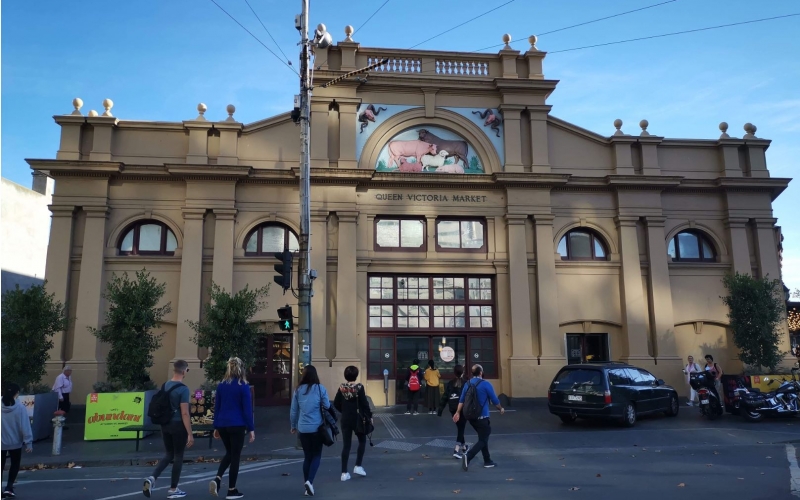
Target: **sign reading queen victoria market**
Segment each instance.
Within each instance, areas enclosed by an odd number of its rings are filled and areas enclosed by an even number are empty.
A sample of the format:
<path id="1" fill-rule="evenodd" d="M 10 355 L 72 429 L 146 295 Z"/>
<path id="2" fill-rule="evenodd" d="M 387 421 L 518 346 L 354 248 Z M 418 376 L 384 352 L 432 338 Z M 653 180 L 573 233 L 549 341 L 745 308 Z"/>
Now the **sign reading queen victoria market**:
<path id="1" fill-rule="evenodd" d="M 455 194 L 437 194 L 415 193 L 375 193 L 375 199 L 379 201 L 395 201 L 418 202 L 428 202 L 457 205 L 466 204 L 482 204 L 487 202 L 487 196 L 483 195 Z"/>

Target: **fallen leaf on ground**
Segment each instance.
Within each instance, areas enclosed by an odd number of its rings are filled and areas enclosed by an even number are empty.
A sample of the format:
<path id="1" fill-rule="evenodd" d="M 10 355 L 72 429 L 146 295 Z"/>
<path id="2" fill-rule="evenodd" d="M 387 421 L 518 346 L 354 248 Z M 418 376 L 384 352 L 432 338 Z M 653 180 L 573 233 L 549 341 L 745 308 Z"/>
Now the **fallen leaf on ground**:
<path id="1" fill-rule="evenodd" d="M 564 460 L 565 458 L 564 457 L 560 457 L 560 458 L 557 459 L 559 460 Z"/>
<path id="2" fill-rule="evenodd" d="M 580 490 L 580 487 L 572 487 L 568 490 L 571 491 L 575 491 Z"/>
<path id="3" fill-rule="evenodd" d="M 561 467 L 566 467 L 566 465 L 564 464 L 562 464 Z"/>
<path id="4" fill-rule="evenodd" d="M 419 472 L 418 471 L 417 476 L 423 476 L 424 473 L 423 472 Z"/>
<path id="5" fill-rule="evenodd" d="M 743 480 L 746 478 L 740 477 L 736 478 L 739 480 Z"/>
<path id="6" fill-rule="evenodd" d="M 709 464 L 711 463 L 705 465 L 708 467 L 712 467 L 713 465 L 714 464 Z"/>
<path id="7" fill-rule="evenodd" d="M 451 491 L 455 494 L 458 494 L 462 491 L 459 489 Z"/>
<path id="8" fill-rule="evenodd" d="M 660 450 L 654 450 L 655 453 L 659 453 L 662 451 Z"/>
<path id="9" fill-rule="evenodd" d="M 771 459 L 772 457 L 771 456 L 767 456 L 766 459 Z"/>
<path id="10" fill-rule="evenodd" d="M 74 462 L 70 462 L 67 464 L 67 468 L 71 468 L 75 467 L 75 463 Z"/>
<path id="11" fill-rule="evenodd" d="M 291 475 L 289 474 L 291 473 L 285 472 L 281 474 L 283 477 L 287 477 Z"/>
<path id="12" fill-rule="evenodd" d="M 637 455 L 631 455 L 631 457 L 635 457 Z"/>
<path id="13" fill-rule="evenodd" d="M 410 476 L 409 481 L 414 481 L 415 480 L 412 476 L 411 478 Z"/>
<path id="14" fill-rule="evenodd" d="M 760 475 L 765 475 L 765 473 L 763 472 L 761 472 Z"/>
<path id="15" fill-rule="evenodd" d="M 718 451 L 714 451 L 713 454 L 715 455 L 719 455 L 719 452 Z"/>
<path id="16" fill-rule="evenodd" d="M 422 458 L 425 459 L 429 459 L 430 457 L 428 455 L 424 454 L 422 454 Z"/>
<path id="17" fill-rule="evenodd" d="M 506 481 L 514 481 L 514 478 L 507 478 Z"/>
<path id="18" fill-rule="evenodd" d="M 598 478 L 602 477 L 602 475 L 598 473 L 597 475 L 596 473 L 596 477 Z"/>
<path id="19" fill-rule="evenodd" d="M 645 448 L 643 448 L 643 451 L 647 451 L 647 449 Z"/>
<path id="20" fill-rule="evenodd" d="M 676 486 L 679 487 L 685 487 L 685 483 L 680 483 Z"/>
<path id="21" fill-rule="evenodd" d="M 759 441 L 758 440 L 757 444 L 763 444 L 763 442 Z"/>

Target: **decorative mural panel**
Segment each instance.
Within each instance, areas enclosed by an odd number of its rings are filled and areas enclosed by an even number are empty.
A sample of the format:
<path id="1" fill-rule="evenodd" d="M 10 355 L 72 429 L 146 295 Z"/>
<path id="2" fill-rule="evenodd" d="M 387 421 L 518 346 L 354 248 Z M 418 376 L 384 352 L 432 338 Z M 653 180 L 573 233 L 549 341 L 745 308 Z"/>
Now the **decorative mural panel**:
<path id="1" fill-rule="evenodd" d="M 432 126 L 416 126 L 408 129 L 396 135 L 384 146 L 379 155 L 375 169 L 380 172 L 400 172 L 474 174 L 485 174 L 484 167 L 473 146 L 461 136 L 443 128 Z"/>
<path id="2" fill-rule="evenodd" d="M 504 165 L 504 125 L 502 115 L 499 110 L 495 109 L 460 108 L 454 107 L 445 107 L 444 109 L 457 113 L 474 123 L 485 133 L 487 137 L 494 147 L 500 159 L 502 165 Z"/>
<path id="3" fill-rule="evenodd" d="M 358 106 L 356 117 L 356 158 L 360 159 L 365 144 L 374 131 L 378 129 L 382 123 L 391 117 L 400 113 L 416 107 L 417 106 L 380 104 L 369 104 L 363 103 Z"/>

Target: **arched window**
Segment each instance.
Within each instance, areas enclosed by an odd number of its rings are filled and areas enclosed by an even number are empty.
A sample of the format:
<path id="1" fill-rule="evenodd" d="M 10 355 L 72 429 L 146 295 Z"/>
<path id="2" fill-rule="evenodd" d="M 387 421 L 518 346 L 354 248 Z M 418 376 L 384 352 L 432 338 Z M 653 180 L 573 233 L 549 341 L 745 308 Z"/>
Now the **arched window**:
<path id="1" fill-rule="evenodd" d="M 286 251 L 297 252 L 299 249 L 299 242 L 297 237 L 293 231 L 283 224 L 277 223 L 265 223 L 252 230 L 245 240 L 245 256 L 258 256 L 267 255 L 271 256 L 275 253 Z"/>
<path id="2" fill-rule="evenodd" d="M 716 256 L 713 245 L 708 237 L 700 231 L 692 230 L 686 230 L 679 233 L 670 240 L 668 246 L 668 254 L 674 261 L 691 262 L 716 262 Z"/>
<path id="3" fill-rule="evenodd" d="M 168 226 L 162 222 L 155 220 L 141 220 L 135 222 L 125 230 L 119 244 L 119 255 L 159 255 L 172 256 L 178 245 L 176 236 Z"/>
<path id="4" fill-rule="evenodd" d="M 608 253 L 605 245 L 601 237 L 589 229 L 579 228 L 568 232 L 560 239 L 558 247 L 558 252 L 561 256 L 562 260 L 598 260 L 603 261 L 608 260 Z"/>

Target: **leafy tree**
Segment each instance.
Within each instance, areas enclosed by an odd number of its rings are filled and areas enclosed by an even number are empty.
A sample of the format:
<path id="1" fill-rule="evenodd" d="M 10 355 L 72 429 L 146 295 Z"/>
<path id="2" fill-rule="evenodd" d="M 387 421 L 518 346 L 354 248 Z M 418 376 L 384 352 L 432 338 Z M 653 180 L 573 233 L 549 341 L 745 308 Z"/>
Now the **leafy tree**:
<path id="1" fill-rule="evenodd" d="M 24 290 L 17 285 L 14 290 L 9 290 L 2 295 L 2 380 L 7 381 L 14 381 L 26 392 L 42 392 L 34 390 L 46 373 L 45 364 L 49 358 L 49 351 L 53 346 L 52 336 L 57 332 L 66 330 L 68 325 L 66 310 L 63 304 L 55 300 L 54 294 L 47 294 L 45 289 L 46 283 L 40 285 L 36 285 Z"/>
<path id="2" fill-rule="evenodd" d="M 258 340 L 262 333 L 257 324 L 250 321 L 266 304 L 261 300 L 269 295 L 269 284 L 262 288 L 251 290 L 247 287 L 232 295 L 213 283 L 210 292 L 211 301 L 204 306 L 204 316 L 200 322 L 186 321 L 196 333 L 192 340 L 199 346 L 211 349 L 204 365 L 207 382 L 220 382 L 225 374 L 228 359 L 233 356 L 239 357 L 247 367 L 253 366 L 256 358 Z"/>
<path id="3" fill-rule="evenodd" d="M 159 328 L 163 317 L 171 311 L 170 303 L 157 307 L 166 290 L 166 285 L 158 282 L 145 269 L 137 272 L 132 281 L 125 272 L 121 277 L 114 274 L 108 283 L 103 296 L 110 304 L 105 316 L 105 323 L 100 329 L 88 328 L 98 339 L 112 345 L 107 359 L 107 375 L 112 387 L 117 387 L 121 390 L 146 390 L 154 387 L 147 370 L 153 366 L 153 352 L 160 348 L 164 332 L 154 334 L 153 330 Z"/>
<path id="4" fill-rule="evenodd" d="M 479 160 L 478 160 L 477 156 L 473 155 L 470 159 L 469 165 L 469 169 L 481 172 L 483 170 Z"/>
<path id="5" fill-rule="evenodd" d="M 766 367 L 772 372 L 780 362 L 783 354 L 779 351 L 780 335 L 779 326 L 783 320 L 784 305 L 781 290 L 780 280 L 770 280 L 768 276 L 758 280 L 748 274 L 737 273 L 724 276 L 723 283 L 729 294 L 721 299 L 729 309 L 728 316 L 735 343 L 739 350 L 739 358 L 744 364 L 759 368 Z"/>

